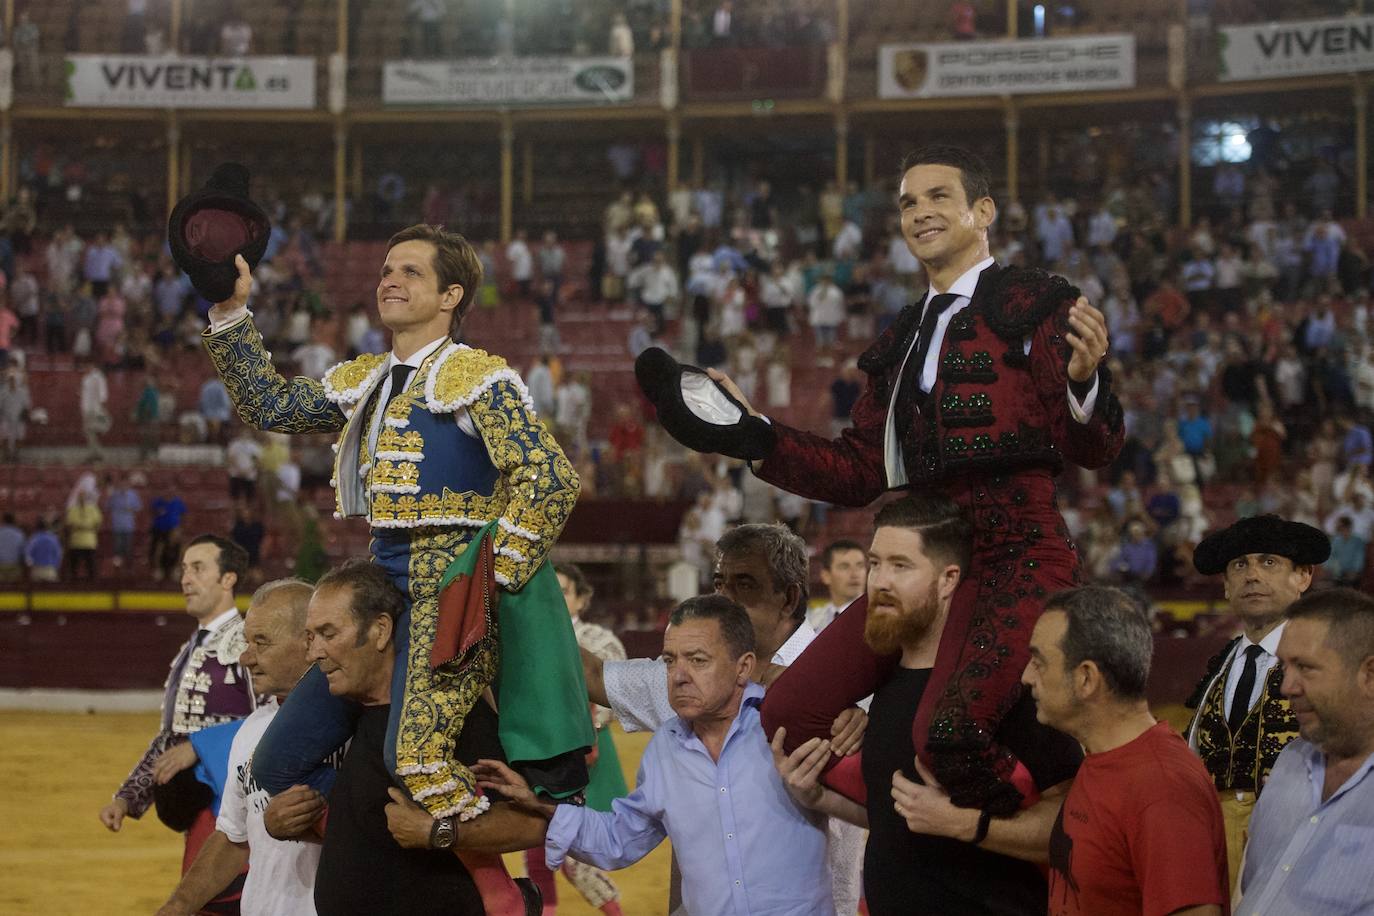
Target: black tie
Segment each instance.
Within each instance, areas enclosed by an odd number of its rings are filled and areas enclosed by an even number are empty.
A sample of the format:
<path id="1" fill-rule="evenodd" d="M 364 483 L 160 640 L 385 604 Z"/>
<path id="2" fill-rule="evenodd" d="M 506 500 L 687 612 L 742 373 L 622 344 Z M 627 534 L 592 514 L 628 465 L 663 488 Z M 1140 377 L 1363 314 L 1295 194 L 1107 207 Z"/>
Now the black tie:
<path id="1" fill-rule="evenodd" d="M 914 420 L 921 395 L 921 377 L 932 343 L 939 317 L 961 297 L 947 293 L 934 295 L 928 301 L 922 317 L 914 349 L 906 364 L 905 370 L 899 385 L 895 406 L 895 417 L 900 441 L 906 434 Z"/>
<path id="2" fill-rule="evenodd" d="M 390 369 L 390 376 L 391 386 L 388 404 L 404 392 L 404 387 L 408 377 L 414 367 L 402 363 L 398 363 Z"/>
<path id="3" fill-rule="evenodd" d="M 1228 717 L 1228 726 L 1232 734 L 1238 732 L 1250 709 L 1250 699 L 1257 677 L 1257 659 L 1265 651 L 1261 646 L 1252 644 L 1244 650 L 1247 659 L 1234 695 Z"/>

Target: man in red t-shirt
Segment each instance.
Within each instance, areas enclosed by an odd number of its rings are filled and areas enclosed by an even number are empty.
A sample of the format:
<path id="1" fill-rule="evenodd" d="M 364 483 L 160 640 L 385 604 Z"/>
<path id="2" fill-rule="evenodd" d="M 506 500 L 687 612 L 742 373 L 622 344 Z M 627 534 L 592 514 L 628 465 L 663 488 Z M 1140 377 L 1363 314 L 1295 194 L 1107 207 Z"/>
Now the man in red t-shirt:
<path id="1" fill-rule="evenodd" d="M 1082 587 L 1053 595 L 1034 629 L 1030 642 L 1031 659 L 1022 678 L 1036 699 L 1038 720 L 1079 740 L 1086 754 L 1050 836 L 1049 909 L 1051 916 L 1091 916 L 1193 914 L 1223 916 L 1229 912 L 1228 870 L 1223 820 L 1211 777 L 1180 736 L 1167 723 L 1154 721 L 1145 696 L 1153 639 L 1144 611 L 1126 593 L 1106 587 Z"/>

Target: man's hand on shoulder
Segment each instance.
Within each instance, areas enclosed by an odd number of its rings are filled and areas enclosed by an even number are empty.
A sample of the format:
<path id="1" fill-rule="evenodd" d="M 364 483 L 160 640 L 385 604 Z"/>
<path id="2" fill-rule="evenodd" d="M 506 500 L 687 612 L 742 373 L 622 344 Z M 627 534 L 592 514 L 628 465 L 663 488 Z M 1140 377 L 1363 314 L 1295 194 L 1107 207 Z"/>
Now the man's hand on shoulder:
<path id="1" fill-rule="evenodd" d="M 307 786 L 296 785 L 271 798 L 264 812 L 264 825 L 269 835 L 278 840 L 299 839 L 320 819 L 327 807 L 325 796 Z"/>

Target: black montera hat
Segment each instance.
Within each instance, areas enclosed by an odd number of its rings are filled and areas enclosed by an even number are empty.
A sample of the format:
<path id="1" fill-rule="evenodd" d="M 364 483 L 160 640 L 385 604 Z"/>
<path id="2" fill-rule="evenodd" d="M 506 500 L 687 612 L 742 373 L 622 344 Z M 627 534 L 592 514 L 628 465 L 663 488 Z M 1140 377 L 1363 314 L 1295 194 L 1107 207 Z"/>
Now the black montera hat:
<path id="1" fill-rule="evenodd" d="M 196 290 L 213 304 L 232 298 L 238 274 L 234 256 L 241 254 L 252 269 L 260 261 L 267 247 L 271 226 L 267 214 L 248 197 L 250 172 L 238 163 L 224 163 L 218 167 L 204 187 L 193 192 L 178 202 L 169 219 L 168 237 L 171 256 L 178 267 L 187 274 Z"/>
<path id="2" fill-rule="evenodd" d="M 729 394 L 700 368 L 681 364 L 661 348 L 653 347 L 642 352 L 636 360 L 635 371 L 638 382 L 645 395 L 655 406 L 660 424 L 674 439 L 694 451 L 719 454 L 746 460 L 761 460 L 772 452 L 776 437 L 771 425 L 761 418 L 752 416 L 739 401 Z"/>
<path id="3" fill-rule="evenodd" d="M 1283 519 L 1276 515 L 1269 514 L 1239 520 L 1227 528 L 1209 535 L 1195 548 L 1193 560 L 1197 571 L 1205 575 L 1221 574 L 1232 559 L 1250 554 L 1269 554 L 1286 557 L 1296 565 L 1320 565 L 1329 558 L 1331 549 L 1329 537 L 1320 530 L 1307 524 Z"/>
<path id="4" fill-rule="evenodd" d="M 196 779 L 193 768 L 179 771 L 168 783 L 154 786 L 153 794 L 157 817 L 169 828 L 178 832 L 184 832 L 190 829 L 200 812 L 214 802 L 214 789 Z"/>

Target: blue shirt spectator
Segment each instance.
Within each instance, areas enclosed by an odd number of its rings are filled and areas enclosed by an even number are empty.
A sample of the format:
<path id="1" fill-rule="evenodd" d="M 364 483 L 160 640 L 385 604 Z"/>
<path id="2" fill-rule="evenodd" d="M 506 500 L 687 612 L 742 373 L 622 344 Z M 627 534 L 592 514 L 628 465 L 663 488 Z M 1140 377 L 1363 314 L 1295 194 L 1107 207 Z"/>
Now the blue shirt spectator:
<path id="1" fill-rule="evenodd" d="M 34 569 L 49 568 L 54 571 L 61 566 L 62 552 L 61 543 L 55 534 L 43 527 L 39 527 L 29 538 L 25 550 L 25 562 Z"/>
<path id="2" fill-rule="evenodd" d="M 1207 453 L 1213 434 L 1213 429 L 1209 419 L 1198 414 L 1195 406 L 1191 407 L 1188 415 L 1178 420 L 1178 433 L 1186 451 L 1195 458 Z"/>
<path id="3" fill-rule="evenodd" d="M 177 496 L 159 497 L 152 502 L 153 517 L 152 528 L 155 532 L 169 532 L 179 527 L 183 517 L 187 511 L 185 503 Z"/>
<path id="4" fill-rule="evenodd" d="M 1350 518 L 1343 516 L 1338 522 L 1336 534 L 1331 538 L 1331 554 L 1324 567 L 1338 584 L 1354 586 L 1358 584 L 1364 572 L 1366 555 L 1366 542 L 1353 533 L 1353 523 Z"/>
<path id="5" fill-rule="evenodd" d="M 1346 465 L 1370 465 L 1374 454 L 1374 440 L 1367 426 L 1347 419 L 1344 439 L 1342 445 L 1343 458 Z"/>
<path id="6" fill-rule="evenodd" d="M 115 489 L 107 499 L 106 510 L 109 516 L 112 532 L 131 534 L 136 530 L 137 513 L 142 509 L 142 501 L 135 491 L 126 486 Z"/>
<path id="7" fill-rule="evenodd" d="M 97 235 L 96 239 L 86 250 L 83 261 L 83 276 L 86 281 L 108 283 L 112 278 L 115 271 L 122 263 L 118 251 L 108 243 L 104 233 Z"/>
<path id="8" fill-rule="evenodd" d="M 745 689 L 739 710 L 716 761 L 688 723 L 678 715 L 657 731 L 644 752 L 634 794 L 614 801 L 611 813 L 560 804 L 547 830 L 546 853 L 549 868 L 558 869 L 567 855 L 604 869 L 620 869 L 640 860 L 670 835 L 683 877 L 683 899 L 687 912 L 742 916 L 754 913 L 800 913 L 833 916 L 834 907 L 826 854 L 826 833 L 791 799 L 776 772 L 757 712 L 765 690 L 752 681 Z"/>
<path id="9" fill-rule="evenodd" d="M 232 404 L 226 389 L 218 377 L 209 378 L 201 387 L 199 398 L 199 412 L 209 421 L 228 422 L 231 416 Z"/>
<path id="10" fill-rule="evenodd" d="M 1153 577 L 1157 567 L 1158 553 L 1156 543 L 1148 536 L 1143 522 L 1135 521 L 1129 525 L 1127 538 L 1123 540 L 1114 563 L 1114 568 L 1124 581 L 1132 583 L 1145 583 Z"/>
<path id="11" fill-rule="evenodd" d="M 22 530 L 18 528 L 12 515 L 7 514 L 0 526 L 0 575 L 4 575 L 6 570 L 16 571 L 23 559 L 26 538 Z"/>

